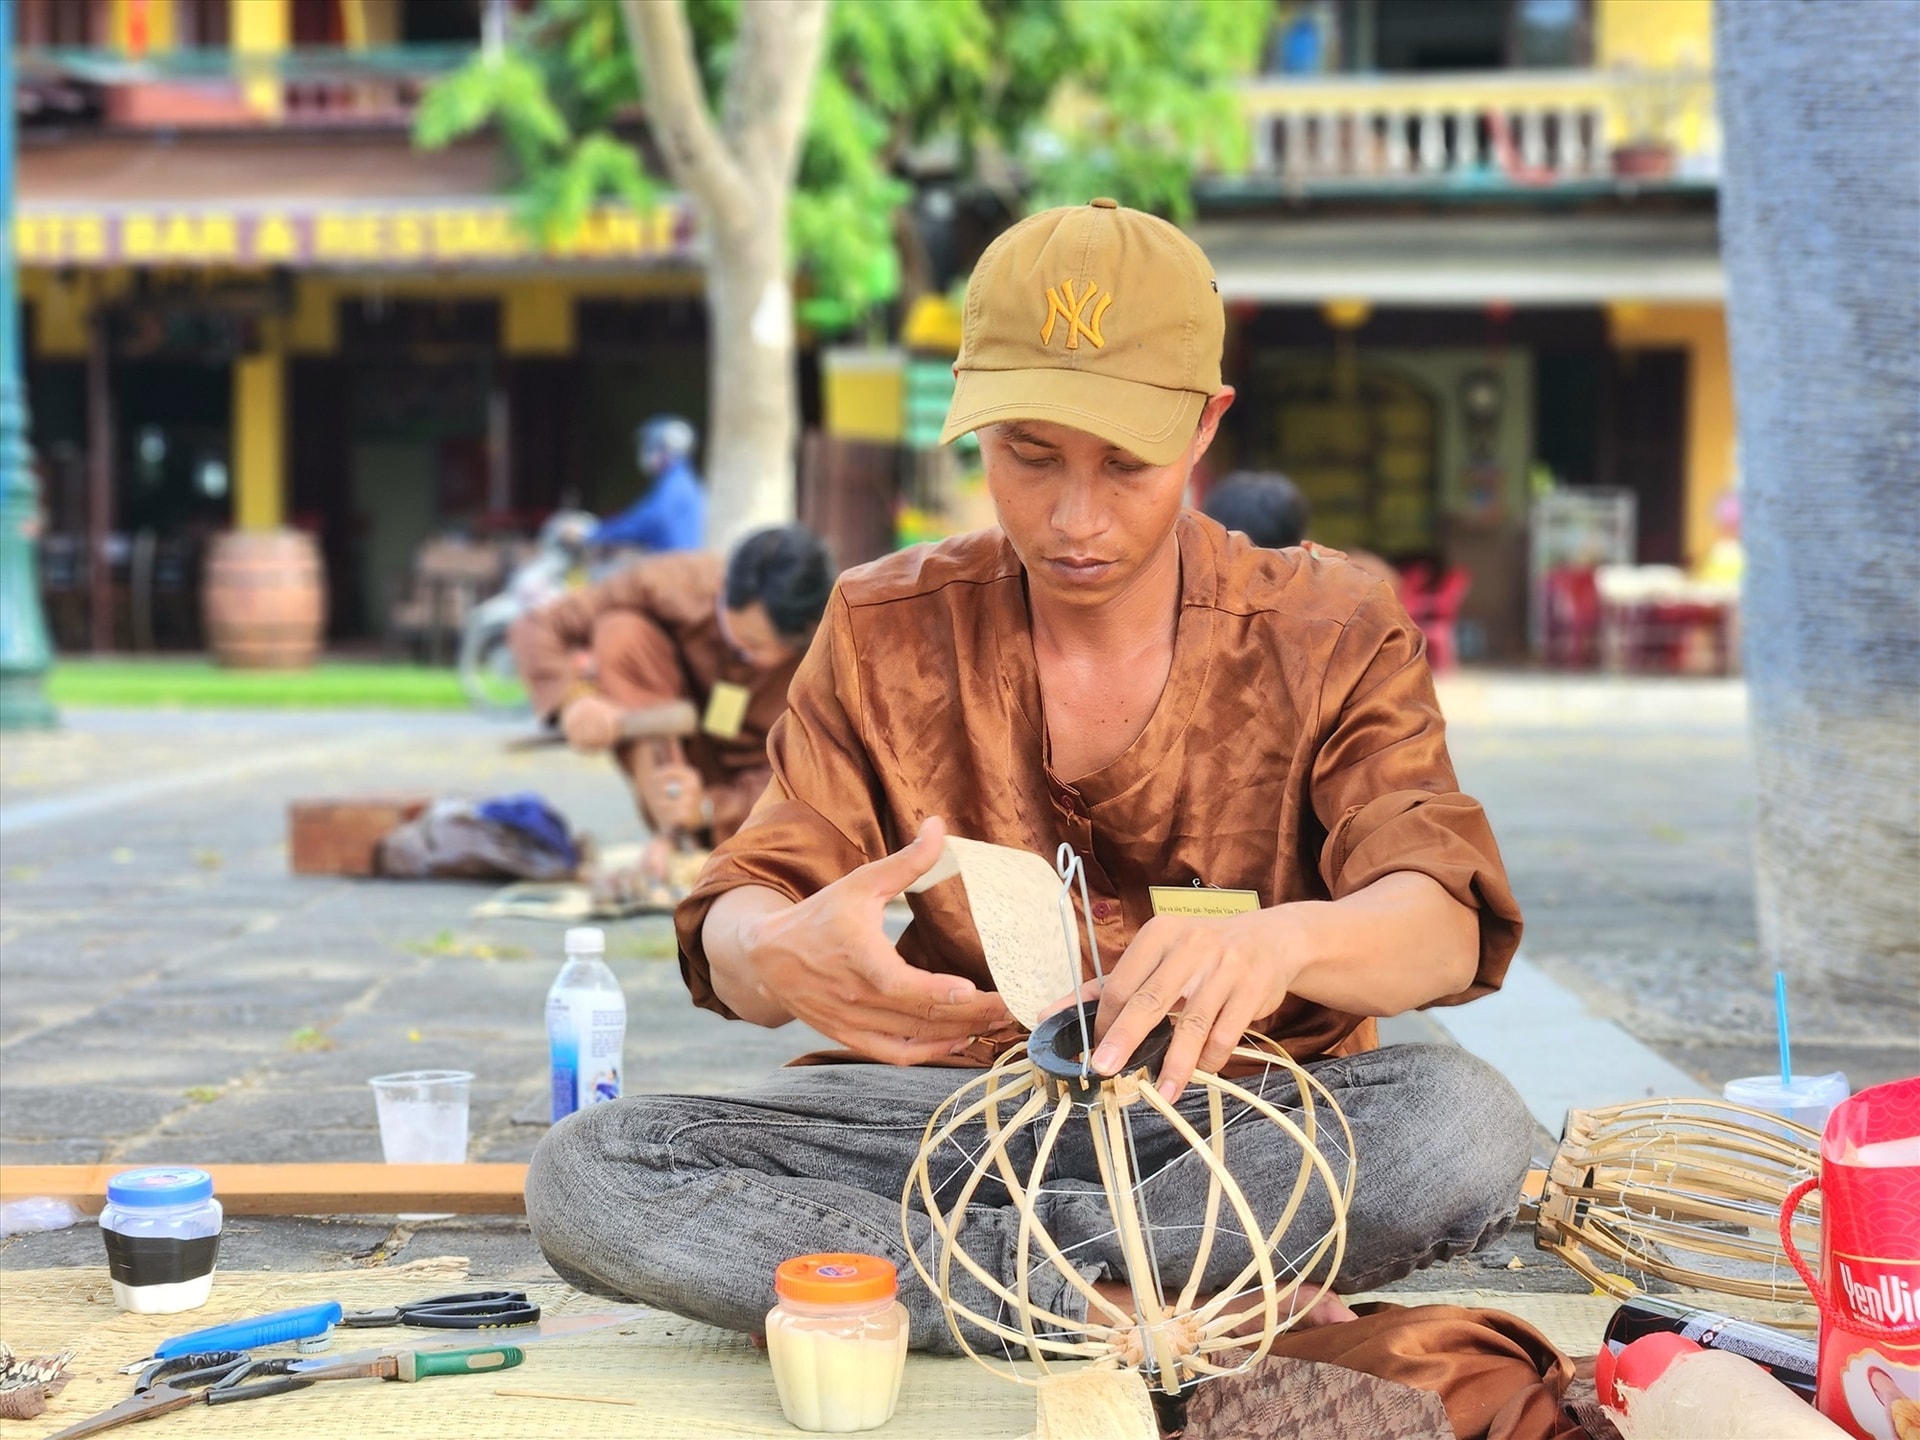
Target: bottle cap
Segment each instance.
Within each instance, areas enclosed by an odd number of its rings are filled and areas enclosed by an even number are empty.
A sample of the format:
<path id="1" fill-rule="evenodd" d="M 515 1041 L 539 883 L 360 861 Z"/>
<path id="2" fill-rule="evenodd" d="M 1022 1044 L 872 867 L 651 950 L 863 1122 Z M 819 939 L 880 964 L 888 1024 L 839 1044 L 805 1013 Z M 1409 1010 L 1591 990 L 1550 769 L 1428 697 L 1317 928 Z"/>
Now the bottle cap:
<path id="1" fill-rule="evenodd" d="M 132 1208 L 157 1208 L 182 1206 L 208 1199 L 213 1194 L 213 1182 L 209 1173 L 200 1169 L 184 1167 L 154 1167 L 122 1171 L 109 1179 L 106 1198 L 115 1205 Z"/>
<path id="2" fill-rule="evenodd" d="M 797 1256 L 782 1263 L 775 1272 L 775 1291 L 779 1297 L 819 1305 L 846 1305 L 867 1304 L 891 1299 L 897 1292 L 896 1268 L 890 1262 L 875 1256 L 851 1253 L 825 1253 Z"/>
<path id="3" fill-rule="evenodd" d="M 564 945 L 567 954 L 602 954 L 605 950 L 604 930 L 597 927 L 571 927 L 565 933 Z"/>

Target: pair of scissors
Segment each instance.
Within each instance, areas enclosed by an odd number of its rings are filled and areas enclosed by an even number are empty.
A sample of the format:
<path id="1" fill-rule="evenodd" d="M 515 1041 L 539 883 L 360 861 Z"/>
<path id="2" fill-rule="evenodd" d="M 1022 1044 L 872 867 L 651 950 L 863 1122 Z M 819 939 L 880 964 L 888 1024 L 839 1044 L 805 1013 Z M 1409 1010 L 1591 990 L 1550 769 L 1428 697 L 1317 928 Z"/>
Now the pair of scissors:
<path id="1" fill-rule="evenodd" d="M 240 1351 L 290 1341 L 319 1341 L 336 1326 L 356 1328 L 402 1325 L 424 1328 L 470 1330 L 534 1324 L 542 1310 L 521 1291 L 492 1290 L 435 1296 L 393 1307 L 347 1313 L 338 1301 L 305 1306 L 202 1329 L 170 1338 L 157 1345 L 151 1358 L 164 1360 L 197 1353 Z M 146 1358 L 123 1367 L 123 1373 L 137 1373 L 148 1363 Z"/>
<path id="2" fill-rule="evenodd" d="M 58 1432 L 47 1440 L 73 1440 L 200 1403 L 218 1405 L 288 1393 L 325 1380 L 367 1378 L 412 1382 L 433 1376 L 474 1373 L 512 1368 L 522 1363 L 524 1353 L 514 1346 L 381 1353 L 376 1351 L 335 1360 L 282 1357 L 260 1360 L 238 1350 L 198 1353 L 154 1361 L 142 1371 L 130 1399 Z"/>
<path id="3" fill-rule="evenodd" d="M 468 1330 L 532 1324 L 540 1320 L 541 1308 L 522 1291 L 495 1290 L 441 1295 L 396 1306 L 344 1313 L 338 1322 L 344 1328 L 372 1328 L 396 1325 L 438 1329 Z"/>

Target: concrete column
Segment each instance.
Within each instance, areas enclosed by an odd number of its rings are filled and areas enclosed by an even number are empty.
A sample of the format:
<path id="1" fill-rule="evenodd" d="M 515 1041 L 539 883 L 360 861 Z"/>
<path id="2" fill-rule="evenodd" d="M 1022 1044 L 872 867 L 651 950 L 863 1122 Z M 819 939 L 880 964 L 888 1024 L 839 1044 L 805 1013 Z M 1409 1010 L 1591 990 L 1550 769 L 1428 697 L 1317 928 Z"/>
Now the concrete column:
<path id="1" fill-rule="evenodd" d="M 234 523 L 242 531 L 271 531 L 282 527 L 285 521 L 285 356 L 277 327 L 261 353 L 240 357 L 233 366 Z"/>
<path id="2" fill-rule="evenodd" d="M 147 54 L 167 53 L 176 46 L 175 0 L 111 0 L 109 12 L 109 30 L 114 46 L 124 54 L 137 58 Z"/>
<path id="3" fill-rule="evenodd" d="M 283 89 L 272 62 L 288 48 L 291 32 L 291 0 L 228 0 L 230 48 L 247 76 L 244 88 L 249 108 L 262 117 L 277 119 L 283 111 Z"/>

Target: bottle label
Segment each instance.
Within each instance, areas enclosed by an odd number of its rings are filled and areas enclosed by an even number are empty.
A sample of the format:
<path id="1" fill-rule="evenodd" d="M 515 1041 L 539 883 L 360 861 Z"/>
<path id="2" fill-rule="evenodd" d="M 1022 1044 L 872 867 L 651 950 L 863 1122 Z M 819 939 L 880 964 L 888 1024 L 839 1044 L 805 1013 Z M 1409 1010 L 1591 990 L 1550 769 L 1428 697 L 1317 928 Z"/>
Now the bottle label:
<path id="1" fill-rule="evenodd" d="M 556 995 L 549 999 L 548 1015 L 551 1073 L 551 1119 L 555 1124 L 578 1109 L 578 1050 L 570 1007 L 565 996 Z"/>
<path id="2" fill-rule="evenodd" d="M 622 1057 L 626 1016 L 623 1002 L 604 991 L 583 989 L 558 992 L 551 996 L 548 1009 L 553 1119 L 556 1123 L 578 1109 L 619 1098 L 623 1090 Z"/>
<path id="3" fill-rule="evenodd" d="M 580 1107 L 620 1098 L 622 1086 L 621 1063 L 625 1025 L 624 1008 L 588 1004 L 588 1040 L 580 1069 Z"/>

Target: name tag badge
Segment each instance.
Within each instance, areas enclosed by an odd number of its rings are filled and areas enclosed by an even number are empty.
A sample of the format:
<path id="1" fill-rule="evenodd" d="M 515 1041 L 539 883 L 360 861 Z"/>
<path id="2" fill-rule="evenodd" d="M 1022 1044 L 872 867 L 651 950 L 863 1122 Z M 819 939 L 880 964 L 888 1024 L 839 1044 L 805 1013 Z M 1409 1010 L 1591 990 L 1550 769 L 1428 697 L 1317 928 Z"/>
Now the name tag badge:
<path id="1" fill-rule="evenodd" d="M 1261 909 L 1258 891 L 1242 889 L 1225 889 L 1196 886 L 1153 886 L 1148 888 L 1154 916 L 1172 915 L 1213 918 L 1249 913 Z"/>
<path id="2" fill-rule="evenodd" d="M 715 684 L 707 702 L 702 724 L 703 733 L 724 740 L 733 740 L 739 737 L 750 703 L 751 695 L 746 687 L 722 681 Z"/>

